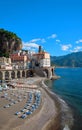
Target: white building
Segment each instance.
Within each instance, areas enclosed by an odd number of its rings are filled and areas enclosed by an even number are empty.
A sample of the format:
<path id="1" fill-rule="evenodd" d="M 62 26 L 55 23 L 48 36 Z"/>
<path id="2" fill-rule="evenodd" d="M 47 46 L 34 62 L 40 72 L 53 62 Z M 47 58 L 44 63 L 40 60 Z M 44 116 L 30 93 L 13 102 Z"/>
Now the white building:
<path id="1" fill-rule="evenodd" d="M 50 59 L 41 59 L 40 62 L 40 67 L 50 67 Z"/>
<path id="2" fill-rule="evenodd" d="M 35 66 L 42 67 L 50 67 L 51 66 L 50 61 L 50 54 L 46 52 L 40 52 L 38 53 L 33 55 L 33 67 L 37 67 Z"/>

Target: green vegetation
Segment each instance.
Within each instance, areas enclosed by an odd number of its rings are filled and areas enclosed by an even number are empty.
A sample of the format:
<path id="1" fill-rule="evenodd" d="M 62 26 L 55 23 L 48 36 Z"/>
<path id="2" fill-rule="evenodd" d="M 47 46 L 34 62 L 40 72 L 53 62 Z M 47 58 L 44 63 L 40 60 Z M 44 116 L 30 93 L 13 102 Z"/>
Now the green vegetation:
<path id="1" fill-rule="evenodd" d="M 57 56 L 51 56 L 51 62 L 55 64 L 56 66 L 69 67 L 82 67 L 82 52 L 75 52 L 77 53 L 73 53 L 63 56 L 55 57 Z"/>
<path id="2" fill-rule="evenodd" d="M 4 57 L 2 56 L 6 57 L 10 57 L 9 56 L 13 51 L 20 50 L 22 48 L 22 44 L 21 40 L 15 33 L 7 31 L 8 30 L 0 29 L 0 57 Z"/>

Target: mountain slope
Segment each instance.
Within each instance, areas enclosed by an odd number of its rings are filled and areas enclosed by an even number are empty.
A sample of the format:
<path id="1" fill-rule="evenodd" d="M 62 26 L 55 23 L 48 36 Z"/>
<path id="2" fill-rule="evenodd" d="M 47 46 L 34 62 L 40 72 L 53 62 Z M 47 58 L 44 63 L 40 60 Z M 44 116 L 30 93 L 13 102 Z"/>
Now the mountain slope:
<path id="1" fill-rule="evenodd" d="M 19 50 L 22 48 L 22 44 L 21 40 L 15 33 L 7 31 L 8 30 L 0 29 L 0 57 L 5 56 L 6 57 L 10 56 L 8 55 L 10 54 L 14 51 Z"/>
<path id="2" fill-rule="evenodd" d="M 63 56 L 55 57 L 57 56 L 51 56 L 51 63 L 56 65 L 59 66 L 73 67 L 82 67 L 82 52 L 75 52 L 77 53 L 73 53 Z"/>

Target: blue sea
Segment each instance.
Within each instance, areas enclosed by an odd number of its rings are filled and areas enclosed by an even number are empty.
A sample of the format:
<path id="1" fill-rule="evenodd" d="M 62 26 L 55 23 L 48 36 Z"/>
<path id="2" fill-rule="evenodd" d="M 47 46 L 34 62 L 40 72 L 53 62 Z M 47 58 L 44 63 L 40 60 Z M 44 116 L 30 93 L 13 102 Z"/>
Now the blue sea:
<path id="1" fill-rule="evenodd" d="M 74 120 L 73 123 L 73 128 L 72 126 L 71 130 L 82 130 L 82 68 L 57 68 L 56 67 L 55 72 L 58 76 L 61 76 L 61 78 L 57 80 L 52 80 L 48 82 L 48 85 L 53 92 L 54 92 L 62 99 L 67 103 L 70 108 L 72 112 L 73 120 Z M 67 130 L 69 129 L 64 129 Z"/>

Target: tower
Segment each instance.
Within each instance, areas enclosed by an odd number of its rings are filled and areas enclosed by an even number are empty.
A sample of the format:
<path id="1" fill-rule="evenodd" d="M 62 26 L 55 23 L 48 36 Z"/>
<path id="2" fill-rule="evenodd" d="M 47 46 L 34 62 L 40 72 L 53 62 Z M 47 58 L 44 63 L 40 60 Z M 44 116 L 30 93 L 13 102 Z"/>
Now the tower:
<path id="1" fill-rule="evenodd" d="M 39 46 L 39 52 L 38 50 L 39 54 L 42 50 L 41 46 Z"/>

